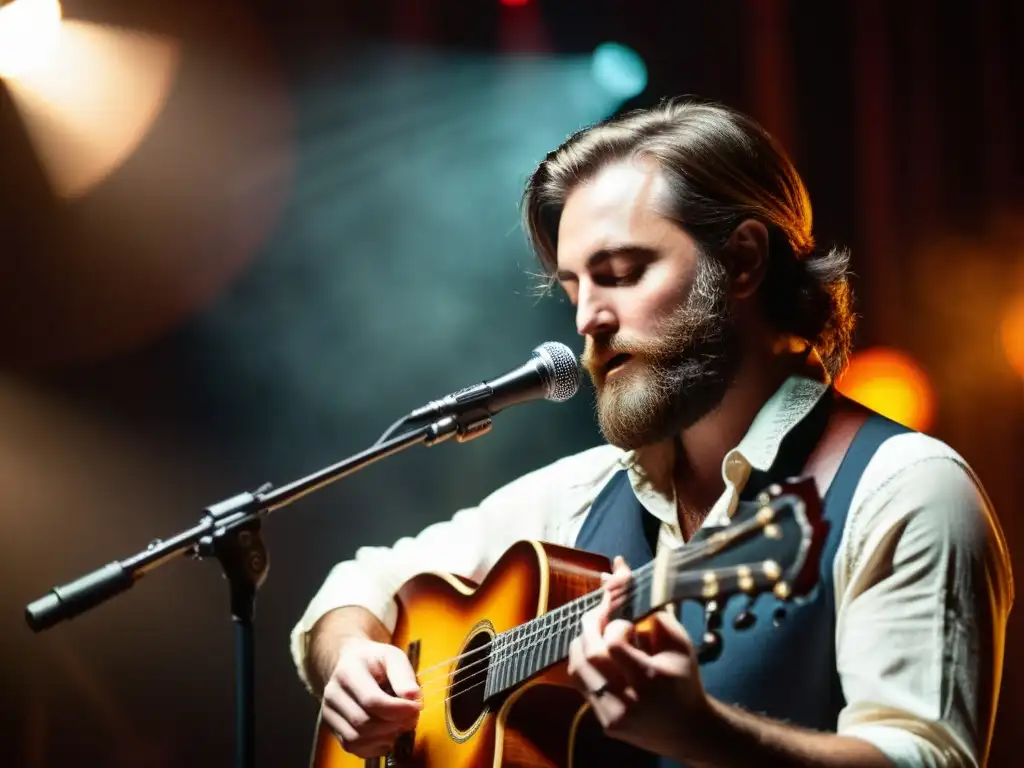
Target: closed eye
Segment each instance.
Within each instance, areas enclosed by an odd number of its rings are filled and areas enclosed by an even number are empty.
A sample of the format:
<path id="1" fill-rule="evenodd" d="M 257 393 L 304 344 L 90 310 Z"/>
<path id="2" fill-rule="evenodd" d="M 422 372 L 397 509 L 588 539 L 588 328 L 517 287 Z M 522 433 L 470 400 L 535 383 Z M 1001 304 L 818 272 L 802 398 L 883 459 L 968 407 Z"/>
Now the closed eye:
<path id="1" fill-rule="evenodd" d="M 587 260 L 587 270 L 593 283 L 603 287 L 623 287 L 635 284 L 643 277 L 649 264 L 658 259 L 659 255 L 657 250 L 651 247 L 636 245 L 620 245 L 605 248 L 592 254 Z M 577 274 L 568 270 L 560 269 L 555 273 L 555 277 L 574 304 L 579 282 Z"/>
<path id="2" fill-rule="evenodd" d="M 646 265 L 637 265 L 622 274 L 609 273 L 607 274 L 595 274 L 593 278 L 595 283 L 604 286 L 626 286 L 635 284 L 642 278 L 646 270 Z"/>

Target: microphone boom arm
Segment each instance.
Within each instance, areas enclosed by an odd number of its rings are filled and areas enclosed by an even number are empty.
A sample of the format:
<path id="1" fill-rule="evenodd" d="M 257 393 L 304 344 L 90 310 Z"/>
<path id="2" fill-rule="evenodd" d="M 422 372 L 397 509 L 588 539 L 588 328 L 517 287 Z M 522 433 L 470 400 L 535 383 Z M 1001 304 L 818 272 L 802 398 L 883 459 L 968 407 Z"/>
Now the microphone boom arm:
<path id="1" fill-rule="evenodd" d="M 255 677 L 253 625 L 256 592 L 266 578 L 270 560 L 260 534 L 262 517 L 375 462 L 417 444 L 432 446 L 455 436 L 461 443 L 485 433 L 490 427 L 490 414 L 450 415 L 377 444 L 342 461 L 275 490 L 268 483 L 254 492 L 241 493 L 207 507 L 198 524 L 165 540 L 156 539 L 142 551 L 123 560 L 114 561 L 67 584 L 53 588 L 50 592 L 25 608 L 26 622 L 36 633 L 83 613 L 130 588 L 140 577 L 183 554 L 198 559 L 217 557 L 229 582 L 231 611 L 235 629 L 236 644 L 235 665 L 235 768 L 255 768 Z"/>
<path id="2" fill-rule="evenodd" d="M 80 614 L 131 587 L 138 578 L 180 555 L 202 558 L 210 556 L 216 539 L 231 531 L 249 524 L 381 459 L 420 443 L 431 446 L 464 432 L 469 440 L 481 433 L 477 421 L 449 416 L 381 443 L 339 462 L 275 490 L 268 484 L 253 492 L 241 493 L 206 508 L 199 524 L 165 540 L 156 539 L 142 551 L 123 560 L 113 562 L 65 585 L 56 587 L 26 608 L 26 619 L 31 629 L 37 632 Z"/>

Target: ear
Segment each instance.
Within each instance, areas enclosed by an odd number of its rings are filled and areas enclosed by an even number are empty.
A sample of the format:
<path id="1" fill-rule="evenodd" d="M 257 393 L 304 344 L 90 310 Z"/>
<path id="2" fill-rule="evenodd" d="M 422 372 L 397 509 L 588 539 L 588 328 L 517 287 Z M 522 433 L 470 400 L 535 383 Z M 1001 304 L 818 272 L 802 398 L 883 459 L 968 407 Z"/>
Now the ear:
<path id="1" fill-rule="evenodd" d="M 725 249 L 730 276 L 730 293 L 733 298 L 740 299 L 747 298 L 754 294 L 764 279 L 768 268 L 769 250 L 769 235 L 766 227 L 762 222 L 752 219 L 747 219 L 737 226 L 726 245 Z"/>

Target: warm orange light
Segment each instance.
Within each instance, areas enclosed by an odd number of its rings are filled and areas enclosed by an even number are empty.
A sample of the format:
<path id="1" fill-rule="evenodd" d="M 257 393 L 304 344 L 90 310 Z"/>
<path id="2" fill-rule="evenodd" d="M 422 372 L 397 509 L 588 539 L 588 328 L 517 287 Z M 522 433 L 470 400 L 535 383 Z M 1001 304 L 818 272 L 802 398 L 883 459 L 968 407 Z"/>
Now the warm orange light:
<path id="1" fill-rule="evenodd" d="M 848 370 L 837 384 L 837 389 L 847 396 L 912 429 L 926 431 L 934 421 L 935 397 L 926 373 L 907 354 L 895 349 L 879 347 L 865 350 L 854 355 Z"/>
<path id="2" fill-rule="evenodd" d="M 1004 351 L 1011 366 L 1018 375 L 1024 377 L 1024 296 L 1020 296 L 1009 306 L 1004 316 L 1001 328 L 1001 334 Z"/>
<path id="3" fill-rule="evenodd" d="M 0 8 L 0 77 L 6 78 L 19 76 L 32 71 L 42 65 L 52 53 L 58 42 L 62 13 L 59 0 L 17 0 Z"/>

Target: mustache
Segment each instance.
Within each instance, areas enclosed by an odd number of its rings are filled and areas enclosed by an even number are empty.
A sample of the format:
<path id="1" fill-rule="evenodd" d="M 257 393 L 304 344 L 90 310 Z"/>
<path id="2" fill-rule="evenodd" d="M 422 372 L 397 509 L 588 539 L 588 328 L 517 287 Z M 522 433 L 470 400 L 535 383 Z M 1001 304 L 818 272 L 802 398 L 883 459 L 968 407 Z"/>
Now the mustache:
<path id="1" fill-rule="evenodd" d="M 592 376 L 601 374 L 603 367 L 611 357 L 623 354 L 638 358 L 644 358 L 648 351 L 649 346 L 638 341 L 616 337 L 598 338 L 588 337 L 585 343 L 584 350 L 581 356 L 581 364 Z"/>

